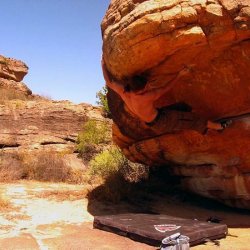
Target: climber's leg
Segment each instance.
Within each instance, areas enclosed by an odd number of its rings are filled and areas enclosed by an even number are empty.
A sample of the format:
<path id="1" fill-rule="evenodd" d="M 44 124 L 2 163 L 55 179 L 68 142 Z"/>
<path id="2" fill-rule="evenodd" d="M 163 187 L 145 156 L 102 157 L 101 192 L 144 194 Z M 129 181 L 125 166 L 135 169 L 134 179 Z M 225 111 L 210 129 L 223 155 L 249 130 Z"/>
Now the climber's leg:
<path id="1" fill-rule="evenodd" d="M 183 112 L 181 111 L 169 110 L 167 106 L 166 108 L 160 109 L 157 117 L 152 123 L 148 124 L 153 130 L 157 131 L 157 133 L 172 133 L 177 131 L 190 129 L 191 130 L 196 130 L 202 133 L 206 132 L 207 126 L 207 120 L 202 118 L 196 114 L 191 112 Z"/>

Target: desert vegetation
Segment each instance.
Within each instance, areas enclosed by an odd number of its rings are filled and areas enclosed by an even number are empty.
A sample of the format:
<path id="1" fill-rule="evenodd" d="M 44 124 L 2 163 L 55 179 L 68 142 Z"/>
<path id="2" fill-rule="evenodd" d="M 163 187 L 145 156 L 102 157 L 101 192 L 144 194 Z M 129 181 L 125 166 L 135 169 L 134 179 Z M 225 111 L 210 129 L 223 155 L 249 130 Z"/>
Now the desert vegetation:
<path id="1" fill-rule="evenodd" d="M 22 164 L 21 163 L 21 158 L 19 154 L 15 152 L 11 153 L 5 152 L 1 152 L 0 155 L 0 182 L 10 182 L 22 179 L 23 177 L 23 173 L 24 173 Z"/>
<path id="2" fill-rule="evenodd" d="M 25 179 L 41 181 L 58 182 L 63 182 L 72 181 L 71 174 L 71 168 L 65 163 L 64 158 L 64 157 L 55 152 L 51 151 L 42 151 L 38 153 L 31 155 L 32 156 L 26 154 L 22 155 L 23 175 Z"/>
<path id="3" fill-rule="evenodd" d="M 85 180 L 85 176 L 83 171 L 79 169 L 75 169 L 68 165 L 65 159 L 65 155 L 58 153 L 54 151 L 39 151 L 35 153 L 14 152 L 16 153 L 0 153 L 0 182 L 11 182 L 21 180 L 31 180 L 49 182 L 63 182 L 75 184 L 82 184 Z"/>
<path id="4" fill-rule="evenodd" d="M 124 156 L 119 148 L 112 143 L 111 132 L 111 123 L 108 119 L 103 121 L 97 120 L 90 120 L 86 121 L 78 137 L 76 147 L 80 157 L 83 161 L 86 167 L 84 168 L 76 168 L 67 161 L 67 155 L 73 152 L 57 152 L 54 150 L 34 150 L 30 151 L 24 150 L 11 150 L 11 152 L 1 150 L 0 157 L 0 182 L 7 183 L 23 180 L 59 183 L 60 182 L 72 184 L 83 184 L 89 187 L 90 193 L 98 186 L 103 186 L 97 197 L 103 197 L 107 200 L 118 201 L 124 197 L 129 195 L 130 187 L 130 183 L 136 183 L 148 178 L 149 170 L 147 166 L 131 162 Z M 44 195 L 54 197 L 54 193 Z M 79 196 L 77 193 L 72 196 Z"/>
<path id="5" fill-rule="evenodd" d="M 124 156 L 119 148 L 114 145 L 113 144 L 110 148 L 105 150 L 98 154 L 91 160 L 89 165 L 90 169 L 90 174 L 93 176 L 99 176 L 105 180 L 109 178 L 113 175 L 119 175 L 125 180 L 129 182 L 137 182 L 142 179 L 147 178 L 148 172 L 148 167 L 142 164 L 134 163 L 130 161 Z"/>
<path id="6" fill-rule="evenodd" d="M 45 100 L 43 101 L 50 101 L 52 100 L 51 96 L 47 94 L 31 95 L 27 95 L 26 93 L 9 88 L 1 88 L 0 86 L 0 104 L 5 105 L 9 105 L 10 103 L 8 102 L 13 101 L 15 101 L 16 106 L 18 107 L 22 102 L 34 100 L 33 101 Z"/>
<path id="7" fill-rule="evenodd" d="M 13 207 L 10 201 L 0 193 L 0 212 L 6 212 L 4 211 L 9 210 L 13 208 Z"/>
<path id="8" fill-rule="evenodd" d="M 93 157 L 96 154 L 101 152 L 104 148 L 111 144 L 111 126 L 109 122 L 108 121 L 104 121 L 88 120 L 83 126 L 82 132 L 79 133 L 77 141 L 77 149 L 79 153 L 82 157 L 85 162 L 89 162 Z"/>
<path id="9" fill-rule="evenodd" d="M 56 190 L 50 191 L 46 190 L 41 192 L 36 195 L 36 197 L 41 198 L 45 198 L 50 200 L 65 201 L 69 201 L 67 200 L 73 201 L 82 199 L 86 198 L 86 197 L 88 190 L 89 189 L 83 189 L 81 190 Z"/>
<path id="10" fill-rule="evenodd" d="M 97 99 L 96 103 L 102 107 L 103 116 L 109 118 L 111 115 L 110 109 L 109 109 L 107 96 L 108 90 L 106 86 L 104 86 L 101 90 L 96 93 L 96 97 Z"/>
<path id="11" fill-rule="evenodd" d="M 130 187 L 132 183 L 137 183 L 148 178 L 149 172 L 149 168 L 147 166 L 129 161 L 122 153 L 118 147 L 112 143 L 111 136 L 111 124 L 108 122 L 103 122 L 90 120 L 85 123 L 82 131 L 78 137 L 78 150 L 84 161 L 88 167 L 86 173 L 88 183 L 96 187 L 102 185 L 101 192 L 94 192 L 94 197 L 92 191 L 89 193 L 89 197 L 101 198 L 115 202 L 119 201 L 129 194 Z"/>
<path id="12" fill-rule="evenodd" d="M 1 88 L 0 91 L 0 104 L 6 104 L 7 101 L 14 100 L 20 100 L 24 101 L 31 100 L 32 98 L 31 96 L 27 96 L 26 94 L 19 91 L 18 91 L 11 89 L 7 89 Z"/>
<path id="13" fill-rule="evenodd" d="M 124 188 L 130 185 L 129 183 L 137 183 L 148 177 L 148 167 L 141 164 L 132 163 L 124 156 L 119 148 L 112 143 L 111 128 L 112 123 L 109 119 L 95 120 L 90 119 L 84 123 L 82 130 L 78 136 L 77 142 L 75 146 L 78 152 L 79 156 L 83 161 L 86 167 L 84 168 L 76 168 L 66 160 L 68 154 L 72 154 L 73 151 L 67 152 L 58 152 L 54 150 L 20 150 L 18 149 L 9 151 L 2 148 L 0 152 L 0 182 L 7 183 L 22 180 L 48 182 L 52 182 L 56 183 L 60 182 L 74 184 L 82 184 L 93 187 L 90 192 L 95 188 L 102 185 L 105 187 L 101 193 L 100 197 L 104 197 L 108 200 L 115 201 L 122 199 L 126 190 L 128 195 L 129 188 Z M 53 197 L 55 193 L 45 194 Z"/>
<path id="14" fill-rule="evenodd" d="M 89 197 L 113 202 L 118 202 L 129 197 L 134 186 L 142 181 L 148 179 L 149 175 L 149 167 L 141 164 L 131 162 L 123 155 L 120 149 L 117 146 L 113 145 L 110 148 L 105 150 L 98 154 L 90 161 L 89 166 L 89 172 L 92 181 L 99 180 L 101 179 L 102 181 L 95 190 L 89 193 Z"/>
<path id="15" fill-rule="evenodd" d="M 8 66 L 8 63 L 7 58 L 6 58 L 2 56 L 0 56 L 0 64 L 6 66 Z"/>

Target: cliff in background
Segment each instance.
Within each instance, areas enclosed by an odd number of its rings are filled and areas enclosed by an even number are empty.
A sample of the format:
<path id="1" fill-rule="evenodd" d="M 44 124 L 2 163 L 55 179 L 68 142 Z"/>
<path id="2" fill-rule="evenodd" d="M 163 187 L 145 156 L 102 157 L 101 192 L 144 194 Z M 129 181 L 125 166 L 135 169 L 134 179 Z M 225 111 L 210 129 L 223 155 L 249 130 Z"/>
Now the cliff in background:
<path id="1" fill-rule="evenodd" d="M 76 166 L 83 167 L 82 160 L 77 158 L 76 149 L 76 142 L 79 131 L 81 131 L 84 123 L 87 119 L 103 120 L 100 108 L 87 104 L 81 104 L 77 105 L 67 101 L 55 101 L 44 98 L 37 95 L 33 95 L 32 92 L 22 81 L 24 77 L 28 72 L 28 68 L 23 62 L 13 59 L 11 59 L 0 56 L 0 163 L 3 164 L 5 158 L 11 155 L 23 154 L 32 156 L 35 153 L 42 151 L 50 151 L 62 153 L 66 155 L 71 164 Z"/>

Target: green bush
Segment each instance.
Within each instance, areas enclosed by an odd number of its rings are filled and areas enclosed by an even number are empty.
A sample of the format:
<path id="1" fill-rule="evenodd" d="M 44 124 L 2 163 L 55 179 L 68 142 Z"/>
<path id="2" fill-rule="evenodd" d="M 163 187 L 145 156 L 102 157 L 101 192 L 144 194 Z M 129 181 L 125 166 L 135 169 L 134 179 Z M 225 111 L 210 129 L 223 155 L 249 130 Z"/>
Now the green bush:
<path id="1" fill-rule="evenodd" d="M 127 160 L 125 157 L 117 147 L 113 147 L 100 153 L 95 156 L 90 162 L 90 174 L 94 176 L 99 176 L 103 178 L 103 179 L 107 179 L 110 175 L 117 174 L 124 164 L 127 164 Z"/>
<path id="2" fill-rule="evenodd" d="M 149 172 L 149 167 L 141 164 L 131 162 L 122 154 L 121 150 L 114 146 L 113 147 L 100 153 L 93 158 L 90 162 L 90 176 L 92 176 L 92 181 L 97 177 L 101 177 L 104 183 L 96 189 L 89 193 L 88 197 L 91 198 L 104 200 L 114 202 L 118 202 L 129 197 L 133 186 L 143 180 L 148 178 Z"/>
<path id="3" fill-rule="evenodd" d="M 107 96 L 108 90 L 106 86 L 104 87 L 100 90 L 100 91 L 96 93 L 96 97 L 97 99 L 96 103 L 102 107 L 103 113 L 105 117 L 110 117 L 111 114 L 110 111 L 108 104 Z"/>
<path id="4" fill-rule="evenodd" d="M 149 167 L 145 165 L 137 163 L 134 163 L 130 161 L 124 156 L 119 148 L 115 146 L 103 151 L 95 156 L 90 162 L 90 174 L 93 176 L 99 176 L 106 180 L 111 176 L 117 174 L 125 180 L 129 182 L 138 182 L 143 179 L 148 179 Z"/>
<path id="5" fill-rule="evenodd" d="M 96 179 L 101 178 L 104 184 L 100 186 L 100 190 L 99 194 L 97 194 L 95 198 L 100 199 L 104 199 L 107 201 L 117 202 L 121 200 L 122 195 L 121 194 L 121 190 L 124 191 L 123 189 L 125 180 L 124 179 L 120 172 L 120 170 L 125 163 L 126 165 L 126 159 L 118 148 L 115 146 L 98 154 L 90 161 L 90 166 L 89 170 L 90 176 L 92 176 L 91 180 L 95 182 Z M 89 198 L 93 197 L 93 193 L 89 193 Z"/>
<path id="6" fill-rule="evenodd" d="M 86 159 L 88 160 L 92 158 L 95 154 L 99 152 L 100 144 L 107 143 L 111 141 L 110 129 L 107 123 L 105 122 L 98 122 L 94 120 L 90 120 L 85 123 L 83 127 L 83 131 L 78 135 L 77 145 L 77 149 L 80 154 Z"/>

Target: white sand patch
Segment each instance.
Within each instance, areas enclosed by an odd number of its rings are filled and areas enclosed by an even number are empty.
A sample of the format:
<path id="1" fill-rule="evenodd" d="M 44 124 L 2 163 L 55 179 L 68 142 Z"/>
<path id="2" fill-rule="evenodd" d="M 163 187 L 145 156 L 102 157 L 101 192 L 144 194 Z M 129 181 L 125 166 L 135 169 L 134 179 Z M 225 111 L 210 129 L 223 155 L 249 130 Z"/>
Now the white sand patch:
<path id="1" fill-rule="evenodd" d="M 2 226 L 0 229 L 0 238 L 8 238 L 20 236 L 23 233 L 29 233 L 35 238 L 41 250 L 44 250 L 48 248 L 43 245 L 43 239 L 53 238 L 62 235 L 62 230 L 59 225 L 71 224 L 78 225 L 85 222 L 89 222 L 93 221 L 93 217 L 87 212 L 88 203 L 87 199 L 80 199 L 72 201 L 68 200 L 61 201 L 51 200 L 47 198 L 37 198 L 37 194 L 47 191 L 56 191 L 60 192 L 67 191 L 77 191 L 82 190 L 82 187 L 72 185 L 62 184 L 36 183 L 28 183 L 17 184 L 0 184 L 0 192 L 9 199 L 14 207 L 18 207 L 18 213 L 15 211 L 8 211 L 4 214 L 0 214 L 0 222 Z M 47 230 L 38 229 L 38 227 L 44 225 L 53 225 L 52 230 L 45 229 Z"/>
<path id="2" fill-rule="evenodd" d="M 80 223 L 84 222 L 89 221 L 89 217 L 85 209 L 87 205 L 87 200 L 69 201 L 64 201 L 60 202 L 54 201 L 50 201 L 43 199 L 37 199 L 35 200 L 27 201 L 27 205 L 25 209 L 24 213 L 31 217 L 30 224 L 39 226 L 37 225 L 56 223 Z"/>

